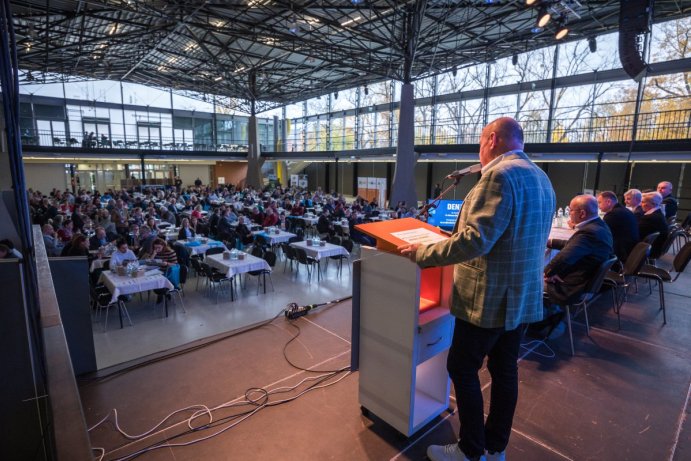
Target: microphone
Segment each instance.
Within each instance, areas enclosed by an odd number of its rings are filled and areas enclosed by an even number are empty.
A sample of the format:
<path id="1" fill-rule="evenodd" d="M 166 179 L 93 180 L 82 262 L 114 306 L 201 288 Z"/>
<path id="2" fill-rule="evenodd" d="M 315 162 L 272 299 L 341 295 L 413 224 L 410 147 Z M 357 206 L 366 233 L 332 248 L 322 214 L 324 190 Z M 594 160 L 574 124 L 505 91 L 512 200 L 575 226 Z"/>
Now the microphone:
<path id="1" fill-rule="evenodd" d="M 455 179 L 471 174 L 479 172 L 482 168 L 482 164 L 478 163 L 463 169 L 455 171 L 446 176 L 446 179 Z"/>

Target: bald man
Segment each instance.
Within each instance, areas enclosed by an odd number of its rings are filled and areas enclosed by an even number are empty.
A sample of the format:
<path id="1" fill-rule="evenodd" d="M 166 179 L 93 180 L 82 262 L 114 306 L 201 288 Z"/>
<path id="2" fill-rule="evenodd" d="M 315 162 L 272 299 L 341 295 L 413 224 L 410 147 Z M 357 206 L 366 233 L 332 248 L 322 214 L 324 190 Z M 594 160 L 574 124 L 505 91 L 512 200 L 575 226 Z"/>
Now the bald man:
<path id="1" fill-rule="evenodd" d="M 675 224 L 669 220 L 676 218 L 678 208 L 678 204 L 676 199 L 672 196 L 672 192 L 673 186 L 671 182 L 667 181 L 662 181 L 657 186 L 657 191 L 662 197 L 662 204 L 664 207 L 664 213 L 668 224 Z"/>
<path id="2" fill-rule="evenodd" d="M 549 301 L 556 304 L 566 304 L 574 302 L 602 263 L 613 255 L 613 238 L 610 230 L 606 223 L 598 217 L 598 203 L 595 197 L 588 195 L 580 195 L 573 198 L 569 205 L 570 220 L 575 226 L 576 232 L 569 240 L 551 240 L 547 243 L 549 248 L 562 250 L 548 263 L 544 270 L 545 292 Z"/>
<path id="3" fill-rule="evenodd" d="M 455 319 L 454 333 L 447 360 L 447 368 L 455 387 L 460 425 L 460 441 L 447 445 L 433 445 L 428 448 L 427 455 L 431 461 L 482 460 L 486 452 L 486 460 L 504 460 L 518 396 L 517 361 L 523 324 L 541 320 L 543 315 L 542 298 L 542 272 L 545 245 L 549 234 L 556 201 L 552 186 L 545 173 L 532 162 L 523 151 L 523 133 L 519 124 L 511 118 L 500 118 L 487 125 L 482 131 L 480 145 L 481 178 L 466 197 L 451 238 L 432 245 L 405 245 L 398 249 L 421 267 L 454 265 L 454 285 L 451 302 L 451 312 Z M 478 373 L 486 356 L 492 380 L 490 411 L 485 422 L 483 398 Z"/>

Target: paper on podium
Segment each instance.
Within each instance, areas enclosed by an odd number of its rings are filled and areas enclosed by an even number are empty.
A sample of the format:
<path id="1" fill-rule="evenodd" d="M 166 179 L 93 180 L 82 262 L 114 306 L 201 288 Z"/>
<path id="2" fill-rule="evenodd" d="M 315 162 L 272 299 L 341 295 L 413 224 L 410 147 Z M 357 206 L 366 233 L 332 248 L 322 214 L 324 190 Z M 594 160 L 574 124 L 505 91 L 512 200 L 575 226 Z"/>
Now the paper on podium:
<path id="1" fill-rule="evenodd" d="M 444 236 L 424 228 L 417 228 L 403 231 L 392 232 L 391 235 L 400 239 L 409 244 L 418 244 L 427 245 L 448 239 Z"/>

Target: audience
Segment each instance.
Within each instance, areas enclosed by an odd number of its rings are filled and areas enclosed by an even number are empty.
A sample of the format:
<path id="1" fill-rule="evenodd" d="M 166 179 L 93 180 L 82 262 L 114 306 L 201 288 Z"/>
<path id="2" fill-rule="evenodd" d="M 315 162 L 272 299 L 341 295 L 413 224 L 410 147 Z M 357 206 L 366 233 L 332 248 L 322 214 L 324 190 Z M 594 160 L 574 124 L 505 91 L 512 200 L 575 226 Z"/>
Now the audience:
<path id="1" fill-rule="evenodd" d="M 644 214 L 644 212 L 641 206 L 642 194 L 640 190 L 636 189 L 629 189 L 624 195 L 625 204 L 628 209 L 638 218 Z"/>
<path id="2" fill-rule="evenodd" d="M 110 259 L 110 267 L 114 270 L 118 266 L 122 265 L 128 262 L 136 261 L 137 259 L 134 253 L 128 247 L 127 241 L 124 237 L 120 237 L 116 242 L 116 251 L 112 255 Z"/>
<path id="3" fill-rule="evenodd" d="M 621 262 L 625 262 L 630 252 L 639 240 L 639 232 L 637 219 L 632 212 L 618 203 L 617 195 L 610 191 L 604 191 L 597 195 L 597 201 L 600 211 L 604 213 L 603 219 L 609 228 L 613 238 L 613 246 L 615 254 Z"/>
<path id="4" fill-rule="evenodd" d="M 676 200 L 672 195 L 672 191 L 673 187 L 672 183 L 668 181 L 662 181 L 657 186 L 657 191 L 662 197 L 662 202 L 664 214 L 668 224 L 674 224 L 674 221 L 676 218 L 678 208 L 678 204 Z"/>
<path id="5" fill-rule="evenodd" d="M 613 252 L 613 241 L 611 232 L 603 220 L 599 218 L 597 200 L 592 195 L 580 195 L 572 199 L 569 205 L 570 220 L 574 225 L 576 231 L 569 240 L 548 240 L 548 247 L 560 250 L 544 269 L 545 291 L 546 298 L 553 304 L 567 304 L 574 301 L 596 272 L 602 262 L 610 258 Z"/>
<path id="6" fill-rule="evenodd" d="M 669 231 L 667 221 L 661 209 L 662 200 L 662 195 L 656 191 L 642 194 L 642 200 L 641 204 L 644 214 L 639 219 L 639 233 L 641 238 L 644 239 L 649 235 L 659 231 L 660 235 L 652 242 L 651 254 L 659 254 L 667 238 Z"/>

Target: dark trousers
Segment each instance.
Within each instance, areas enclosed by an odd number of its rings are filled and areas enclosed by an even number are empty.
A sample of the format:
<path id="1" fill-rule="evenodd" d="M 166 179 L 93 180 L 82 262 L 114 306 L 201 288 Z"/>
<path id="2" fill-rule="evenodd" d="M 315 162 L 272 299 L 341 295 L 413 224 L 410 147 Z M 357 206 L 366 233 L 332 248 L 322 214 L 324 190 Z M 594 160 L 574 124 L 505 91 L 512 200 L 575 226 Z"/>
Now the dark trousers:
<path id="1" fill-rule="evenodd" d="M 518 371 L 517 362 L 523 328 L 507 331 L 502 328 L 486 329 L 456 318 L 453 338 L 447 361 L 447 369 L 455 388 L 460 425 L 460 434 L 459 447 L 469 459 L 478 458 L 486 451 L 495 452 L 503 452 L 508 444 L 518 394 Z M 478 373 L 486 355 L 488 359 L 487 366 L 492 379 L 490 407 L 489 414 L 485 423 L 483 397 Z"/>

